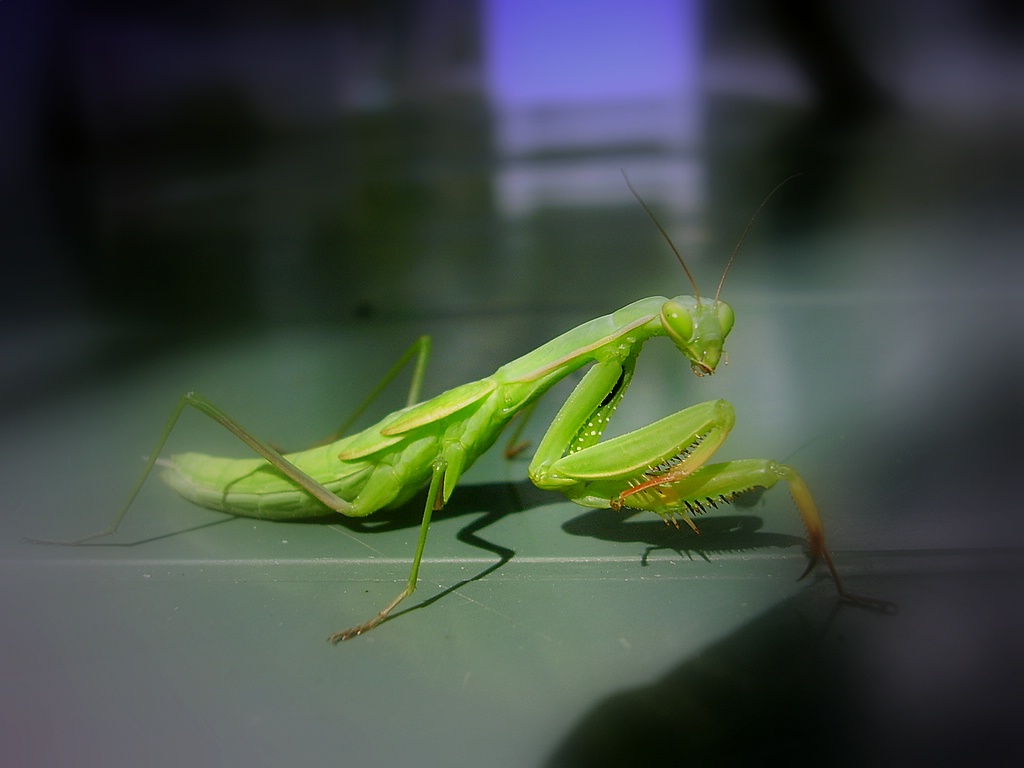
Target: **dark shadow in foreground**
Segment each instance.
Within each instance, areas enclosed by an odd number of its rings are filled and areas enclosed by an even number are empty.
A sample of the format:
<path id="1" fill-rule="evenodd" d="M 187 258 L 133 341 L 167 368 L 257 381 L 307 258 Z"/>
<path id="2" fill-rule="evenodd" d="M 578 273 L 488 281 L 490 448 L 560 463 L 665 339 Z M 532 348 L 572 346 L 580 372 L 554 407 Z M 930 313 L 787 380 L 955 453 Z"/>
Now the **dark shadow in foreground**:
<path id="1" fill-rule="evenodd" d="M 851 732 L 850 702 L 840 694 L 849 690 L 846 667 L 832 657 L 833 650 L 822 642 L 839 604 L 820 590 L 806 590 L 672 670 L 651 685 L 618 693 L 595 706 L 566 738 L 547 765 L 551 768 L 616 766 L 693 765 L 764 765 L 772 762 L 823 765 L 856 764 L 856 734 Z"/>
<path id="2" fill-rule="evenodd" d="M 899 602 L 900 614 L 888 615 L 838 603 L 828 583 L 809 587 L 703 651 L 683 661 L 650 684 L 618 692 L 593 706 L 564 738 L 547 763 L 548 768 L 620 766 L 734 765 L 897 766 L 1023 765 L 1024 751 L 1020 741 L 1020 692 L 1024 679 L 1019 649 L 1024 639 L 1024 568 L 980 557 L 973 568 L 947 568 L 941 557 L 924 571 L 912 568 L 886 576 L 854 577 L 851 586 Z"/>

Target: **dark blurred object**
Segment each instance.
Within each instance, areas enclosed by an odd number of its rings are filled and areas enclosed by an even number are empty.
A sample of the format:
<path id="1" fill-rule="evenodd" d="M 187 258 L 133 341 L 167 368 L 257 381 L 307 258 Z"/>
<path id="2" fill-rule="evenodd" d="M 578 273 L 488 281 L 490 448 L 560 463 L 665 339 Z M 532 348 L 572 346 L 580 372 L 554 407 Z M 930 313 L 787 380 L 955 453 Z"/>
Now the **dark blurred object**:
<path id="1" fill-rule="evenodd" d="M 485 175 L 490 134 L 477 73 L 481 67 L 476 4 L 395 2 L 381 3 L 249 5 L 244 3 L 135 5 L 123 3 L 60 4 L 37 11 L 21 59 L 39 62 L 38 89 L 18 104 L 33 126 L 31 156 L 22 169 L 24 210 L 21 243 L 5 250 L 9 269 L 19 273 L 4 309 L 12 316 L 25 314 L 42 301 L 53 312 L 67 303 L 48 299 L 58 286 L 107 320 L 135 325 L 211 329 L 239 324 L 339 320 L 388 302 L 378 287 L 410 271 L 408 261 L 485 249 L 489 200 Z"/>

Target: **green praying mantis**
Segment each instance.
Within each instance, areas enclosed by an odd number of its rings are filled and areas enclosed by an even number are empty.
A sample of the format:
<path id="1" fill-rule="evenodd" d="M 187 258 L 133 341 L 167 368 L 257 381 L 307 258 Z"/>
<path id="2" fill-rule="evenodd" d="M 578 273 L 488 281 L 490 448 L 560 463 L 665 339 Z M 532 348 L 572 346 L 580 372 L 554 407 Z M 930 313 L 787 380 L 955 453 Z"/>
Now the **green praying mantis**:
<path id="1" fill-rule="evenodd" d="M 823 560 L 843 601 L 885 610 L 888 604 L 847 592 L 827 547 L 818 509 L 805 482 L 791 465 L 757 458 L 708 464 L 736 422 L 732 404 L 722 399 L 691 406 L 635 431 L 602 441 L 603 433 L 629 385 L 644 344 L 653 337 L 668 336 L 698 377 L 713 374 L 723 359 L 723 345 L 735 322 L 734 310 L 720 298 L 725 279 L 747 232 L 774 189 L 755 212 L 728 262 L 713 298 L 702 296 L 683 258 L 627 178 L 626 182 L 671 247 L 689 279 L 694 295 L 646 298 L 585 323 L 497 369 L 493 374 L 420 402 L 419 394 L 429 354 L 430 340 L 424 336 L 398 361 L 371 399 L 416 355 L 408 405 L 372 426 L 306 450 L 284 454 L 246 430 L 200 393 L 190 391 L 177 402 L 125 503 L 105 529 L 66 544 L 78 544 L 114 533 L 127 513 L 185 408 L 190 406 L 227 428 L 259 456 L 245 459 L 220 458 L 197 453 L 179 454 L 161 462 L 163 479 L 182 496 L 196 504 L 238 516 L 283 521 L 339 514 L 358 518 L 401 505 L 427 485 L 428 490 L 408 581 L 400 593 L 368 621 L 330 635 L 331 643 L 354 638 L 381 624 L 416 588 L 432 515 L 449 501 L 465 471 L 496 442 L 506 425 L 558 382 L 585 366 L 591 366 L 562 406 L 537 447 L 527 473 L 537 488 L 558 491 L 582 507 L 647 510 L 678 526 L 680 518 L 698 533 L 693 517 L 754 489 L 768 489 L 783 480 L 788 486 L 808 532 L 809 560 L 804 576 Z"/>

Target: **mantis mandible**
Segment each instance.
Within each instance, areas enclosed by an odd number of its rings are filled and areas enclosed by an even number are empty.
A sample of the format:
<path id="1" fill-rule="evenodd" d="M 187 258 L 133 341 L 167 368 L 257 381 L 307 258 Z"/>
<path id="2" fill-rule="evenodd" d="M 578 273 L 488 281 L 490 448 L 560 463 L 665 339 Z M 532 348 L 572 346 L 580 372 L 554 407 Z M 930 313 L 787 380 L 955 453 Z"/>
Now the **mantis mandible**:
<path id="1" fill-rule="evenodd" d="M 433 512 L 446 505 L 467 468 L 496 442 L 505 426 L 558 382 L 584 366 L 591 366 L 562 406 L 537 447 L 527 473 L 537 488 L 558 491 L 582 507 L 647 510 L 678 526 L 679 518 L 699 533 L 693 517 L 753 489 L 768 489 L 783 480 L 788 486 L 808 532 L 809 560 L 804 576 L 823 560 L 842 600 L 886 611 L 888 604 L 847 593 L 827 547 L 818 509 L 805 482 L 793 467 L 770 459 L 752 459 L 706 463 L 727 438 L 735 420 L 733 405 L 722 399 L 691 406 L 635 431 L 603 441 L 602 435 L 629 385 L 643 345 L 653 337 L 668 336 L 698 377 L 713 374 L 723 358 L 723 345 L 734 324 L 734 310 L 720 298 L 725 278 L 754 219 L 775 190 L 761 203 L 731 255 L 713 298 L 702 296 L 683 258 L 627 178 L 627 184 L 670 245 L 693 287 L 693 295 L 646 298 L 585 323 L 497 369 L 492 375 L 419 402 L 419 391 L 429 353 L 429 337 L 423 337 L 398 362 L 371 398 L 419 351 L 408 404 L 369 428 L 303 451 L 284 454 L 246 430 L 200 393 L 190 391 L 177 402 L 125 503 L 105 529 L 65 544 L 78 544 L 114 533 L 127 513 L 185 408 L 190 406 L 224 426 L 259 456 L 239 460 L 186 452 L 161 462 L 163 479 L 188 501 L 233 515 L 279 521 L 339 514 L 358 518 L 405 503 L 425 485 L 429 486 L 408 581 L 402 591 L 371 619 L 328 637 L 334 643 L 361 635 L 385 621 L 399 603 L 414 593 Z"/>

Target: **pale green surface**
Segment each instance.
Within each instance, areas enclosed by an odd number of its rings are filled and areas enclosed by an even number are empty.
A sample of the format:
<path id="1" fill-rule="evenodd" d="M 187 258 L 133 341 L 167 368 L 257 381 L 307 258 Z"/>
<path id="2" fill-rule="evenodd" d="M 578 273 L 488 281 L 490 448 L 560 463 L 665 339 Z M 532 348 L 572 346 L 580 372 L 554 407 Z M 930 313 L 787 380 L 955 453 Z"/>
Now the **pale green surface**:
<path id="1" fill-rule="evenodd" d="M 281 765 L 301 756 L 302 765 L 534 765 L 559 749 L 579 750 L 575 731 L 599 704 L 628 689 L 676 678 L 698 651 L 736 634 L 743 654 L 770 654 L 750 664 L 772 669 L 776 638 L 764 647 L 741 630 L 790 595 L 801 594 L 796 621 L 783 608 L 784 639 L 795 627 L 797 648 L 823 631 L 824 647 L 848 654 L 850 632 L 878 651 L 866 659 L 854 648 L 854 670 L 867 665 L 872 693 L 915 659 L 918 651 L 894 639 L 924 633 L 937 616 L 978 626 L 982 644 L 991 640 L 973 597 L 947 603 L 930 586 L 952 564 L 969 572 L 1007 566 L 1008 559 L 885 556 L 883 550 L 914 548 L 911 539 L 875 530 L 870 508 L 842 519 L 827 483 L 820 494 L 827 531 L 854 590 L 905 602 L 897 619 L 848 610 L 824 630 L 833 603 L 830 583 L 795 582 L 803 566 L 799 520 L 785 492 L 772 492 L 762 506 L 702 520 L 704 536 L 666 529 L 655 517 L 586 529 L 587 512 L 525 483 L 525 461 L 506 463 L 497 451 L 472 470 L 432 530 L 414 606 L 486 568 L 496 557 L 457 541 L 458 530 L 489 512 L 509 511 L 478 534 L 517 555 L 508 565 L 424 608 L 397 617 L 367 636 L 334 648 L 325 636 L 374 612 L 405 581 L 416 534 L 417 502 L 403 528 L 363 534 L 340 525 L 276 523 L 229 518 L 190 506 L 157 481 L 147 486 L 115 539 L 76 548 L 37 547 L 20 541 L 22 535 L 75 536 L 104 525 L 135 477 L 133 457 L 145 453 L 177 393 L 194 384 L 261 436 L 299 442 L 332 428 L 342 417 L 319 421 L 338 401 L 332 364 L 364 352 L 367 340 L 400 351 L 413 329 L 395 325 L 292 332 L 228 344 L 171 359 L 20 415 L 5 424 L 2 449 L 7 461 L 3 547 L 4 693 L 14 728 L 5 737 L 27 765 Z M 695 398 L 695 391 L 732 389 L 745 370 L 739 351 L 723 376 L 697 381 L 674 355 L 662 357 L 651 346 L 652 364 L 638 375 L 633 407 L 620 413 L 623 429 Z M 194 415 L 171 440 L 174 445 L 245 455 L 217 427 Z M 732 393 L 742 417 L 727 455 L 751 455 L 749 444 L 769 442 L 743 425 L 752 401 L 740 388 Z M 487 338 L 490 321 L 433 324 L 439 353 L 450 348 L 456 328 L 467 338 Z M 462 363 L 434 370 L 428 381 L 467 378 L 479 362 L 467 354 Z M 653 742 L 651 750 L 704 749 L 692 733 L 680 742 Z M 985 582 L 986 607 L 1020 580 Z M 362 383 L 341 372 L 345 388 L 368 389 L 375 371 L 365 364 Z M 875 555 L 844 555 L 849 543 L 867 541 Z M 880 726 L 857 702 L 857 729 Z M 739 704 L 754 695 L 730 674 Z M 683 553 L 659 548 L 642 564 L 648 545 L 674 543 Z M 637 737 L 623 712 L 621 740 Z M 685 704 L 685 684 L 664 705 Z M 914 737 L 898 730 L 885 737 L 900 744 Z M 605 723 L 598 730 L 614 740 L 617 728 Z M 850 706 L 845 688 L 827 690 Z M 885 516 L 914 513 L 912 503 Z M 757 302 L 745 316 L 758 321 Z"/>

